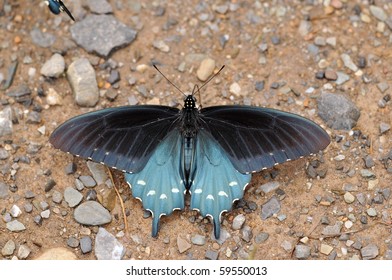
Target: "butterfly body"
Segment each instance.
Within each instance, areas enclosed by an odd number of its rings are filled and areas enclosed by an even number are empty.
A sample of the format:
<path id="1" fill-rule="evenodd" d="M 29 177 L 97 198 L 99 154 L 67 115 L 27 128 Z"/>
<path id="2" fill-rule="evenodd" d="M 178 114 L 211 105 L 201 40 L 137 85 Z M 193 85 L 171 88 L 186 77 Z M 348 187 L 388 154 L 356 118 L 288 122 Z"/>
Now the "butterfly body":
<path id="1" fill-rule="evenodd" d="M 75 20 L 71 13 L 65 5 L 61 0 L 47 0 L 45 2 L 49 9 L 52 13 L 57 15 L 64 11 L 69 16 L 74 22 Z"/>
<path id="2" fill-rule="evenodd" d="M 216 106 L 198 109 L 193 94 L 185 98 L 182 110 L 173 107 L 148 105 L 111 108 L 85 114 L 69 120 L 56 129 L 49 138 L 53 146 L 67 152 L 98 162 L 125 172 L 125 179 L 132 189 L 132 195 L 142 201 L 143 207 L 151 212 L 153 217 L 152 236 L 158 235 L 160 217 L 185 208 L 184 197 L 187 192 L 191 195 L 190 208 L 199 211 L 203 217 L 209 217 L 213 220 L 215 237 L 219 239 L 221 214 L 230 210 L 234 201 L 242 198 L 245 188 L 251 180 L 251 173 L 272 167 L 277 164 L 305 156 L 323 149 L 330 143 L 329 135 L 314 122 L 297 115 L 273 109 L 248 106 Z"/>

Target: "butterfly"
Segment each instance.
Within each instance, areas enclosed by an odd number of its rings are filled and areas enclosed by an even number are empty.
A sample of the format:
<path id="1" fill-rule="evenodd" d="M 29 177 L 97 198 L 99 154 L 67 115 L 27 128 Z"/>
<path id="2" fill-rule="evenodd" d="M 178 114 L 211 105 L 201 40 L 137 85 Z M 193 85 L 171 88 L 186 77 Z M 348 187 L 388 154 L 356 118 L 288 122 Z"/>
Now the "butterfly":
<path id="1" fill-rule="evenodd" d="M 76 21 L 75 20 L 71 13 L 67 8 L 64 3 L 60 0 L 48 0 L 44 2 L 46 3 L 46 4 L 49 8 L 49 9 L 52 13 L 57 15 L 61 13 L 59 12 L 63 12 L 67 13 L 70 18 L 74 21 Z"/>
<path id="2" fill-rule="evenodd" d="M 184 197 L 187 192 L 191 195 L 190 208 L 199 211 L 203 217 L 210 217 L 213 223 L 215 239 L 219 239 L 222 214 L 230 210 L 234 202 L 242 198 L 246 187 L 251 179 L 251 174 L 287 161 L 293 160 L 321 151 L 329 145 L 330 139 L 326 131 L 312 121 L 298 115 L 270 108 L 235 105 L 200 108 L 196 106 L 195 89 L 192 94 L 186 96 L 182 109 L 167 106 L 149 105 L 127 106 L 103 109 L 77 116 L 67 121 L 54 130 L 49 140 L 55 148 L 108 166 L 125 172 L 125 179 L 132 189 L 132 195 L 141 200 L 144 208 L 152 213 L 152 236 L 157 237 L 160 218 L 165 215 L 169 215 L 175 210 L 185 209 Z"/>

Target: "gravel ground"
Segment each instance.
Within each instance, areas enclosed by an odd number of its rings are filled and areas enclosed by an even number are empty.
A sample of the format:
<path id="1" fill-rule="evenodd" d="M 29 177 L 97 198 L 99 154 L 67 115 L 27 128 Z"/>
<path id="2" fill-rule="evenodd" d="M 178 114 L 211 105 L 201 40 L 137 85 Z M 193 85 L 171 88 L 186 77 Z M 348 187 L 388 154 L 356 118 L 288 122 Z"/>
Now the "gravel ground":
<path id="1" fill-rule="evenodd" d="M 223 1 L 138 1 L 134 0 L 64 1 L 77 21 L 72 22 L 66 14 L 52 15 L 42 1 L 0 1 L 0 210 L 0 246 L 2 259 L 35 259 L 39 258 L 82 259 L 392 259 L 391 222 L 392 137 L 391 88 L 392 4 L 388 0 L 372 1 L 321 0 Z M 187 208 L 162 219 L 158 238 L 151 238 L 151 217 L 143 210 L 140 202 L 134 199 L 120 172 L 114 171 L 115 183 L 124 202 L 128 232 L 125 226 L 120 204 L 107 172 L 103 167 L 55 150 L 48 142 L 49 134 L 62 122 L 74 116 L 94 110 L 122 105 L 153 104 L 180 106 L 183 97 L 152 67 L 155 63 L 166 76 L 184 91 L 190 91 L 223 65 L 227 68 L 200 93 L 202 105 L 235 104 L 265 106 L 300 114 L 322 125 L 329 133 L 332 141 L 327 149 L 314 156 L 286 163 L 254 175 L 243 199 L 235 204 L 232 211 L 224 215 L 220 240 L 213 239 L 211 223 L 189 208 L 189 198 L 185 199 Z"/>

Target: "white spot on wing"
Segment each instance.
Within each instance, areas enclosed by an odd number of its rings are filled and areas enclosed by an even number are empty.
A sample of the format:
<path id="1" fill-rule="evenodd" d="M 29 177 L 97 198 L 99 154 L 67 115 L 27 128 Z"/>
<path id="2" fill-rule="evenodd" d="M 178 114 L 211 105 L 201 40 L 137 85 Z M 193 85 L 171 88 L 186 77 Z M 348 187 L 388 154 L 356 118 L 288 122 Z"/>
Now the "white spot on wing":
<path id="1" fill-rule="evenodd" d="M 139 185 L 144 185 L 142 186 L 146 185 L 146 182 L 143 180 L 138 180 L 137 183 Z"/>
<path id="2" fill-rule="evenodd" d="M 166 194 L 161 194 L 160 198 L 161 200 L 166 199 L 167 199 L 167 198 Z"/>
<path id="3" fill-rule="evenodd" d="M 229 184 L 229 186 L 234 187 L 232 186 L 237 186 L 238 184 L 238 182 L 236 181 L 231 181 Z"/>
<path id="4" fill-rule="evenodd" d="M 179 193 L 180 190 L 177 188 L 172 188 L 171 192 L 172 190 L 172 193 Z"/>
<path id="5" fill-rule="evenodd" d="M 213 194 L 212 196 L 211 194 L 207 196 L 206 199 L 209 200 L 214 200 Z"/>
<path id="6" fill-rule="evenodd" d="M 147 196 L 151 196 L 156 194 L 157 193 L 153 190 L 150 190 L 147 194 Z"/>
<path id="7" fill-rule="evenodd" d="M 194 193 L 197 194 L 198 194 L 202 193 L 202 189 L 199 188 L 195 190 Z"/>
<path id="8" fill-rule="evenodd" d="M 226 192 L 222 191 L 221 191 L 217 194 L 220 196 L 224 196 L 228 197 L 228 194 Z"/>

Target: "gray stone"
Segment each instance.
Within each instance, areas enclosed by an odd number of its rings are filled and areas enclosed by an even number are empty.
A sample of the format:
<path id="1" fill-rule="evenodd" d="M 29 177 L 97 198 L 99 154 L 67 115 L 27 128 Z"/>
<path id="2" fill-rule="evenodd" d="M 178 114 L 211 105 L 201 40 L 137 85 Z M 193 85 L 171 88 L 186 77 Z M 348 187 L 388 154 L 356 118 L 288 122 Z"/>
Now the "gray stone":
<path id="1" fill-rule="evenodd" d="M 40 213 L 40 216 L 44 219 L 48 219 L 50 216 L 50 212 L 51 214 L 50 209 L 48 209 L 43 211 Z"/>
<path id="2" fill-rule="evenodd" d="M 364 178 L 368 179 L 372 179 L 376 177 L 375 173 L 369 170 L 365 169 L 361 169 L 360 172 L 361 176 Z"/>
<path id="3" fill-rule="evenodd" d="M 90 107 L 95 106 L 99 99 L 99 94 L 98 87 L 96 79 L 95 72 L 88 59 L 84 58 L 79 59 L 74 61 L 68 68 L 67 72 L 67 76 L 73 91 L 75 101 L 79 106 Z"/>
<path id="4" fill-rule="evenodd" d="M 12 116 L 12 111 L 11 107 L 7 106 L 2 110 L 0 112 L 0 137 L 4 136 L 11 135 L 13 131 Z M 0 194 L 1 196 L 1 192 Z"/>
<path id="5" fill-rule="evenodd" d="M 365 247 L 364 247 L 360 250 L 361 252 L 362 257 L 364 260 L 368 260 L 376 258 L 379 254 L 379 250 L 376 244 L 370 244 Z"/>
<path id="6" fill-rule="evenodd" d="M 40 124 L 42 120 L 40 113 L 36 111 L 30 111 L 29 113 L 28 111 L 26 122 L 29 124 Z"/>
<path id="7" fill-rule="evenodd" d="M 38 45 L 40 47 L 47 48 L 53 45 L 56 40 L 56 36 L 48 32 L 40 32 L 42 31 L 38 28 L 33 28 L 31 32 L 30 31 L 30 35 L 34 44 Z"/>
<path id="8" fill-rule="evenodd" d="M 389 86 L 388 83 L 385 82 L 381 82 L 377 84 L 377 88 L 379 89 L 381 93 L 384 93 L 388 88 L 389 90 Z"/>
<path id="9" fill-rule="evenodd" d="M 87 0 L 87 4 L 89 9 L 92 13 L 99 14 L 105 14 L 112 13 L 113 11 L 111 5 L 105 0 Z"/>
<path id="10" fill-rule="evenodd" d="M 343 54 L 341 55 L 341 59 L 342 59 L 345 66 L 346 67 L 353 71 L 354 72 L 358 71 L 358 68 L 352 60 L 350 56 L 347 54 Z"/>
<path id="11" fill-rule="evenodd" d="M 340 233 L 342 226 L 342 222 L 336 222 L 335 225 L 331 226 L 327 226 L 322 230 L 322 234 L 328 236 L 332 236 L 340 234 Z"/>
<path id="12" fill-rule="evenodd" d="M 242 239 L 246 242 L 250 242 L 253 236 L 252 230 L 249 226 L 245 225 L 242 229 L 241 231 Z"/>
<path id="13" fill-rule="evenodd" d="M 65 173 L 68 175 L 73 174 L 75 173 L 77 169 L 77 165 L 73 162 L 72 162 L 68 164 L 67 164 L 65 168 Z"/>
<path id="14" fill-rule="evenodd" d="M 341 85 L 345 83 L 350 80 L 350 76 L 343 72 L 337 71 L 336 74 L 337 74 L 337 78 L 335 82 L 337 85 Z"/>
<path id="15" fill-rule="evenodd" d="M 262 220 L 265 220 L 275 214 L 279 212 L 281 208 L 280 202 L 274 195 L 271 199 L 264 204 L 262 206 L 261 212 L 261 216 Z"/>
<path id="16" fill-rule="evenodd" d="M 163 40 L 154 40 L 152 44 L 154 48 L 155 48 L 165 53 L 171 52 L 170 51 L 170 46 L 166 44 Z"/>
<path id="17" fill-rule="evenodd" d="M 103 57 L 108 57 L 114 49 L 118 49 L 126 46 L 133 42 L 136 37 L 137 32 L 119 21 L 113 15 L 88 15 L 82 20 L 77 22 L 71 26 L 70 30 L 72 38 L 76 41 L 76 43 L 82 47 L 88 52 L 94 52 Z"/>
<path id="18" fill-rule="evenodd" d="M 207 250 L 205 254 L 205 258 L 209 260 L 217 260 L 219 255 L 219 252 L 211 250 Z"/>
<path id="19" fill-rule="evenodd" d="M 31 213 L 33 209 L 33 205 L 30 203 L 26 203 L 24 206 L 24 208 L 25 212 L 30 213 Z"/>
<path id="20" fill-rule="evenodd" d="M 0 160 L 4 160 L 9 158 L 9 153 L 6 149 L 2 148 L 0 148 Z"/>
<path id="21" fill-rule="evenodd" d="M 37 215 L 33 217 L 33 221 L 38 225 L 42 225 L 42 222 L 43 218 L 39 215 Z"/>
<path id="22" fill-rule="evenodd" d="M 52 195 L 52 201 L 58 204 L 61 203 L 62 199 L 63 199 L 63 195 L 58 191 L 55 190 Z"/>
<path id="23" fill-rule="evenodd" d="M 16 205 L 13 205 L 10 210 L 10 212 L 11 216 L 15 218 L 19 217 L 22 213 L 21 209 Z"/>
<path id="24" fill-rule="evenodd" d="M 379 126 L 380 132 L 380 134 L 383 134 L 389 131 L 391 127 L 391 125 L 387 123 L 381 122 Z"/>
<path id="25" fill-rule="evenodd" d="M 87 165 L 95 181 L 98 185 L 105 183 L 105 182 L 108 178 L 108 176 L 106 172 L 106 167 L 103 165 L 99 163 L 91 162 L 93 161 L 89 161 L 88 160 Z M 85 186 L 87 187 L 86 184 Z"/>
<path id="26" fill-rule="evenodd" d="M 40 73 L 44 76 L 52 78 L 57 78 L 64 73 L 65 67 L 65 61 L 62 55 L 55 53 L 49 60 L 45 62 L 40 71 Z"/>
<path id="27" fill-rule="evenodd" d="M 220 235 L 219 239 L 215 239 L 214 233 L 212 231 L 211 234 L 211 239 L 221 245 L 228 239 L 231 237 L 230 233 L 224 229 L 222 228 L 221 227 Z"/>
<path id="28" fill-rule="evenodd" d="M 260 232 L 262 233 L 257 234 L 254 239 L 255 241 L 255 243 L 259 244 L 264 242 L 269 238 L 269 234 L 265 232 Z"/>
<path id="29" fill-rule="evenodd" d="M 85 236 L 80 239 L 80 245 L 82 253 L 84 254 L 88 253 L 92 251 L 92 241 L 90 237 L 89 236 Z"/>
<path id="30" fill-rule="evenodd" d="M 4 182 L 0 182 L 0 199 L 6 199 L 9 195 L 8 193 L 9 189 L 8 184 L 7 186 Z"/>
<path id="31" fill-rule="evenodd" d="M 290 252 L 292 249 L 292 245 L 290 241 L 284 240 L 281 244 L 281 246 L 285 251 Z"/>
<path id="32" fill-rule="evenodd" d="M 367 215 L 371 217 L 375 217 L 377 216 L 377 212 L 375 208 L 370 208 L 366 210 Z"/>
<path id="33" fill-rule="evenodd" d="M 30 255 L 31 251 L 29 247 L 27 245 L 23 244 L 21 246 L 20 244 L 17 255 L 18 258 L 23 260 L 24 259 L 28 259 L 26 258 Z"/>
<path id="34" fill-rule="evenodd" d="M 67 245 L 72 248 L 77 248 L 79 245 L 79 240 L 77 238 L 73 237 L 69 237 L 67 241 Z"/>
<path id="35" fill-rule="evenodd" d="M 301 260 L 308 259 L 310 255 L 311 249 L 310 247 L 305 245 L 300 244 L 295 246 L 295 249 L 294 253 L 296 258 Z"/>
<path id="36" fill-rule="evenodd" d="M 392 260 L 392 249 L 390 249 L 386 250 L 386 251 L 384 259 L 387 260 Z"/>
<path id="37" fill-rule="evenodd" d="M 12 240 L 8 240 L 2 249 L 1 253 L 2 253 L 3 256 L 9 256 L 13 254 L 16 248 L 15 242 Z"/>
<path id="38" fill-rule="evenodd" d="M 48 192 L 53 189 L 54 186 L 56 186 L 56 182 L 52 179 L 49 179 L 46 183 L 44 187 L 45 192 Z"/>
<path id="39" fill-rule="evenodd" d="M 102 225 L 111 222 L 112 218 L 108 210 L 102 206 L 102 205 L 95 201 L 86 201 L 77 207 L 74 212 L 74 217 L 77 222 L 81 224 L 88 225 Z"/>
<path id="40" fill-rule="evenodd" d="M 83 197 L 83 195 L 72 187 L 67 187 L 64 192 L 64 198 L 67 203 L 68 203 L 69 207 L 73 207 L 72 208 L 76 206 L 82 201 Z"/>
<path id="41" fill-rule="evenodd" d="M 7 223 L 6 224 L 6 228 L 11 231 L 13 232 L 17 232 L 24 231 L 26 229 L 24 225 L 20 222 L 16 220 L 12 220 L 14 221 L 11 221 Z"/>
<path id="42" fill-rule="evenodd" d="M 39 204 L 39 205 L 41 209 L 42 211 L 43 209 L 43 211 L 48 209 L 49 208 L 49 204 L 45 201 L 41 201 Z"/>
<path id="43" fill-rule="evenodd" d="M 79 179 L 83 184 L 86 187 L 92 187 L 96 186 L 97 183 L 96 182 L 92 177 L 87 175 L 88 176 L 80 176 Z"/>
<path id="44" fill-rule="evenodd" d="M 366 168 L 370 168 L 374 166 L 375 164 L 374 160 L 373 159 L 370 155 L 367 155 L 364 159 L 365 164 Z"/>
<path id="45" fill-rule="evenodd" d="M 262 191 L 267 194 L 268 193 L 277 189 L 280 185 L 280 183 L 275 181 L 273 182 L 268 182 L 264 184 L 259 187 L 258 187 L 257 191 Z"/>
<path id="46" fill-rule="evenodd" d="M 370 6 L 370 11 L 373 16 L 378 19 L 378 20 L 383 22 L 387 20 L 388 16 L 387 15 L 383 9 L 377 6 L 373 5 Z"/>
<path id="47" fill-rule="evenodd" d="M 240 214 L 236 216 L 233 220 L 232 228 L 233 230 L 237 230 L 241 229 L 246 220 L 245 215 L 241 214 Z"/>
<path id="48" fill-rule="evenodd" d="M 10 213 L 6 212 L 2 217 L 3 221 L 6 223 L 11 222 L 12 220 L 12 215 L 11 217 Z"/>
<path id="49" fill-rule="evenodd" d="M 312 28 L 312 24 L 311 21 L 309 21 L 301 20 L 298 30 L 298 31 L 302 37 L 306 36 L 310 32 Z"/>
<path id="50" fill-rule="evenodd" d="M 125 249 L 123 245 L 110 233 L 104 229 L 105 228 L 100 227 L 96 236 L 95 243 L 95 254 L 98 260 L 121 260 L 125 253 Z"/>
<path id="51" fill-rule="evenodd" d="M 186 251 L 191 248 L 191 245 L 187 240 L 180 236 L 178 236 L 177 239 L 177 247 L 180 253 L 184 253 Z"/>
<path id="52" fill-rule="evenodd" d="M 355 126 L 360 115 L 360 111 L 359 110 L 354 103 L 353 103 L 343 95 L 323 92 L 317 101 L 318 105 L 318 114 L 323 121 L 325 121 L 328 126 L 334 129 L 341 130 L 350 130 Z"/>
<path id="53" fill-rule="evenodd" d="M 201 246 L 205 245 L 206 241 L 206 240 L 205 236 L 197 234 L 195 235 L 191 238 L 191 240 L 192 244 Z"/>

